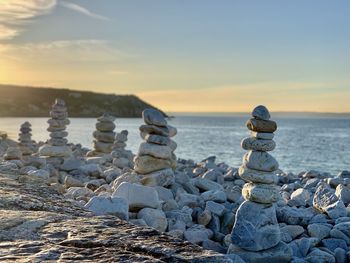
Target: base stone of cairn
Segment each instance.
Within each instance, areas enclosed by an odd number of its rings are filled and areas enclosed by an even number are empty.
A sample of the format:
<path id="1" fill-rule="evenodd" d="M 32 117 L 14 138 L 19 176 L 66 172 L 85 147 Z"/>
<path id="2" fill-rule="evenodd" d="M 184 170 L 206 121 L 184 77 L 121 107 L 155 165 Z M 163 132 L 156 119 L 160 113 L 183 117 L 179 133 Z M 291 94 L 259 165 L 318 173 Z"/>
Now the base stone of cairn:
<path id="1" fill-rule="evenodd" d="M 55 166 L 63 164 L 64 159 L 69 157 L 73 154 L 71 148 L 67 145 L 68 141 L 66 138 L 68 136 L 68 132 L 66 131 L 66 127 L 70 122 L 68 118 L 67 109 L 65 103 L 62 99 L 56 99 L 55 103 L 52 105 L 52 109 L 50 113 L 51 119 L 48 120 L 49 128 L 46 130 L 50 132 L 50 138 L 47 143 L 40 147 L 39 152 L 40 156 L 46 157 L 47 162 L 52 164 Z"/>
<path id="2" fill-rule="evenodd" d="M 126 168 L 124 167 L 132 168 L 134 164 L 133 163 L 133 156 L 132 152 L 125 149 L 127 140 L 128 138 L 128 131 L 126 130 L 122 130 L 121 132 L 116 134 L 112 152 L 111 154 L 113 158 L 113 165 L 114 165 L 121 169 Z"/>
<path id="3" fill-rule="evenodd" d="M 244 139 L 241 144 L 242 148 L 249 151 L 243 156 L 243 163 L 239 170 L 239 176 L 248 183 L 243 186 L 242 193 L 245 200 L 240 206 L 236 212 L 235 221 L 231 235 L 231 243 L 228 253 L 238 254 L 247 262 L 290 262 L 291 258 L 291 252 L 286 244 L 281 241 L 280 231 L 276 215 L 275 203 L 279 198 L 279 191 L 276 185 L 277 177 L 274 172 L 278 169 L 278 162 L 266 151 L 272 151 L 275 147 L 275 142 L 272 140 L 274 135 L 273 133 L 277 128 L 276 123 L 270 119 L 270 114 L 266 107 L 262 106 L 258 106 L 253 111 L 251 119 L 247 121 L 247 126 L 251 133 L 251 137 Z"/>
<path id="4" fill-rule="evenodd" d="M 104 113 L 102 116 L 97 119 L 96 127 L 96 131 L 94 131 L 93 136 L 95 139 L 93 142 L 94 150 L 88 152 L 87 155 L 88 157 L 101 156 L 112 153 L 111 152 L 113 147 L 115 137 L 115 133 L 114 130 L 116 126 L 114 123 L 115 119 L 116 118 L 108 113 Z"/>
<path id="5" fill-rule="evenodd" d="M 32 139 L 32 135 L 31 131 L 32 131 L 31 127 L 32 125 L 27 121 L 23 123 L 20 128 L 19 139 L 19 143 L 18 145 L 21 151 L 24 156 L 30 155 L 36 152 L 37 151 L 37 147 L 35 142 Z"/>
<path id="6" fill-rule="evenodd" d="M 143 111 L 142 115 L 145 125 L 141 125 L 140 128 L 141 136 L 145 141 L 140 144 L 137 155 L 134 160 L 134 171 L 143 176 L 141 181 L 144 185 L 153 186 L 159 185 L 164 186 L 170 185 L 174 180 L 174 174 L 173 170 L 176 166 L 176 157 L 174 153 L 177 144 L 170 138 L 176 135 L 177 131 L 176 128 L 169 126 L 162 113 L 154 109 L 147 109 Z"/>

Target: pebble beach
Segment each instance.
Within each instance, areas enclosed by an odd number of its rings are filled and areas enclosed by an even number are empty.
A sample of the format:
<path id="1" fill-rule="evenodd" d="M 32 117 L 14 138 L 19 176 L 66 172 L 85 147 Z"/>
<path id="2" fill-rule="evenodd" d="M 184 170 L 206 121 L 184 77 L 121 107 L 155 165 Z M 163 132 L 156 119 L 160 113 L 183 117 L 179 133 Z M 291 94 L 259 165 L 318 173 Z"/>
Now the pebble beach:
<path id="1" fill-rule="evenodd" d="M 177 127 L 170 125 L 161 112 L 150 108 L 143 111 L 139 134 L 142 139 L 135 152 L 128 149 L 129 131 L 118 126 L 113 115 L 106 113 L 97 119 L 93 136 L 92 149 L 69 141 L 67 128 L 70 124 L 69 107 L 62 99 L 56 99 L 51 108 L 47 128 L 48 141 L 34 141 L 30 122 L 24 122 L 19 128 L 19 141 L 10 140 L 3 134 L 0 145 L 1 155 L 0 172 L 38 180 L 42 182 L 69 202 L 97 216 L 112 216 L 137 226 L 149 227 L 179 240 L 187 241 L 204 249 L 221 254 L 230 262 L 328 262 L 341 263 L 350 262 L 350 169 L 333 173 L 313 169 L 299 172 L 284 172 L 273 153 L 278 145 L 274 138 L 281 127 L 266 107 L 261 105 L 255 107 L 246 119 L 246 137 L 241 142 L 242 155 L 240 164 L 235 167 L 221 161 L 214 155 L 201 160 L 188 159 L 178 155 Z"/>

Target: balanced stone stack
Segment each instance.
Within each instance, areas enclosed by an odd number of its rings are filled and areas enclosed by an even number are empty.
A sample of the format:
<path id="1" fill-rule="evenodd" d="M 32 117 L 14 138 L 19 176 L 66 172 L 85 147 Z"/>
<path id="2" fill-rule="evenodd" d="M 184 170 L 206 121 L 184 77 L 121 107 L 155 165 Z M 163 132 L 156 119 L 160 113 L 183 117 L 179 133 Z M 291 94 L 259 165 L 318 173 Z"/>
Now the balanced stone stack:
<path id="1" fill-rule="evenodd" d="M 50 113 L 51 119 L 48 120 L 49 128 L 46 130 L 50 132 L 50 138 L 47 144 L 43 145 L 39 150 L 40 156 L 45 156 L 48 161 L 56 166 L 62 164 L 64 160 L 64 158 L 72 156 L 72 149 L 67 145 L 68 141 L 66 138 L 68 136 L 68 132 L 66 131 L 66 127 L 71 122 L 67 119 L 68 115 L 67 110 L 65 103 L 62 99 L 56 99 L 54 104 L 52 105 L 52 109 Z"/>
<path id="2" fill-rule="evenodd" d="M 108 113 L 104 113 L 102 116 L 97 119 L 96 127 L 96 131 L 94 131 L 93 136 L 95 139 L 93 142 L 94 146 L 94 150 L 87 153 L 87 156 L 100 156 L 111 153 L 113 146 L 115 137 L 115 133 L 114 130 L 116 126 L 114 123 L 115 119 L 116 118 Z"/>
<path id="3" fill-rule="evenodd" d="M 279 198 L 279 190 L 276 185 L 277 179 L 275 172 L 278 168 L 278 162 L 267 152 L 272 151 L 275 147 L 275 142 L 272 140 L 274 136 L 273 132 L 277 129 L 276 123 L 270 119 L 270 114 L 266 107 L 262 106 L 257 106 L 252 113 L 253 118 L 247 121 L 247 126 L 251 133 L 251 137 L 244 139 L 241 144 L 242 148 L 249 151 L 243 156 L 243 164 L 239 169 L 239 176 L 248 183 L 243 186 L 242 193 L 245 200 L 238 209 L 235 218 L 235 223 L 232 230 L 231 239 L 232 244 L 229 249 L 229 253 L 234 253 L 239 255 L 247 262 L 289 262 L 291 253 L 287 245 L 281 241 L 281 236 L 279 227 L 276 216 L 275 204 Z"/>
<path id="4" fill-rule="evenodd" d="M 31 136 L 32 136 L 31 131 L 32 131 L 31 127 L 32 125 L 27 121 L 23 123 L 20 128 L 19 139 L 19 147 L 22 152 L 23 156 L 30 155 L 36 151 L 36 145 Z"/>
<path id="5" fill-rule="evenodd" d="M 176 158 L 174 151 L 177 147 L 175 142 L 169 138 L 177 134 L 176 128 L 169 126 L 162 113 L 154 109 L 145 109 L 142 114 L 145 125 L 140 126 L 141 137 L 146 141 L 142 143 L 141 142 L 138 153 L 134 160 L 135 164 L 133 169 L 138 173 L 144 175 L 166 169 L 168 171 L 176 167 Z"/>
<path id="6" fill-rule="evenodd" d="M 113 145 L 113 150 L 111 154 L 113 158 L 113 164 L 119 168 L 123 168 L 127 167 L 132 168 L 133 166 L 133 156 L 132 152 L 125 149 L 127 140 L 128 138 L 128 131 L 126 130 L 122 130 L 121 132 L 116 134 L 115 141 Z"/>

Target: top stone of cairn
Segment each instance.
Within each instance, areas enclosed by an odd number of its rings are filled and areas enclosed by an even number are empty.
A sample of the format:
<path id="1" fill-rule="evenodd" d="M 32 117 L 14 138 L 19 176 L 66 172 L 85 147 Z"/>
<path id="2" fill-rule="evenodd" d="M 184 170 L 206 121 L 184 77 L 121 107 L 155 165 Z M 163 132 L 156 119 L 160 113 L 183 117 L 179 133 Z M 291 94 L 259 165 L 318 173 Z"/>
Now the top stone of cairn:
<path id="1" fill-rule="evenodd" d="M 252 113 L 252 116 L 257 119 L 264 120 L 269 120 L 270 118 L 270 114 L 268 110 L 265 106 L 261 105 L 260 105 L 256 107 L 255 107 Z"/>
<path id="2" fill-rule="evenodd" d="M 165 127 L 167 126 L 167 122 L 165 119 L 163 114 L 157 110 L 153 109 L 147 109 L 142 112 L 142 116 L 145 123 L 149 125 L 153 125 L 158 126 Z"/>
<path id="3" fill-rule="evenodd" d="M 109 113 L 104 113 L 103 115 L 96 119 L 100 122 L 114 122 L 116 118 L 112 115 Z"/>

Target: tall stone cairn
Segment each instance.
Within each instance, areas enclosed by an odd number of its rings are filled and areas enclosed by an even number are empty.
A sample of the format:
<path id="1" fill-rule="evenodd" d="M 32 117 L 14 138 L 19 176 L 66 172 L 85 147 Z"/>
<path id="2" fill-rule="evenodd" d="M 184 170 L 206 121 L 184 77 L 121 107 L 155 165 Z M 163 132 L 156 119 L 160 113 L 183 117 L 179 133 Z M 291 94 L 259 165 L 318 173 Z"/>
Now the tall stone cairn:
<path id="1" fill-rule="evenodd" d="M 32 131 L 31 127 L 32 125 L 27 121 L 23 123 L 20 128 L 19 139 L 19 143 L 18 145 L 21 151 L 24 156 L 30 155 L 36 151 L 37 149 L 36 143 L 32 140 L 32 135 L 31 131 Z"/>
<path id="2" fill-rule="evenodd" d="M 119 168 L 122 169 L 126 167 L 132 168 L 133 166 L 133 156 L 132 152 L 125 149 L 126 147 L 126 143 L 128 139 L 128 131 L 126 130 L 122 130 L 122 131 L 116 134 L 112 152 L 111 154 L 113 158 L 113 164 Z"/>
<path id="3" fill-rule="evenodd" d="M 56 99 L 54 104 L 52 105 L 52 109 L 50 112 L 51 119 L 47 121 L 49 125 L 48 129 L 50 138 L 47 143 L 40 148 L 39 151 L 40 156 L 50 157 L 46 160 L 50 161 L 54 164 L 60 165 L 66 157 L 70 157 L 72 154 L 71 148 L 67 145 L 68 141 L 66 138 L 68 135 L 66 128 L 70 123 L 68 116 L 67 109 L 64 100 L 60 99 Z"/>
<path id="4" fill-rule="evenodd" d="M 108 113 L 104 113 L 102 116 L 97 119 L 96 127 L 96 131 L 93 132 L 93 136 L 95 139 L 93 142 L 94 150 L 87 153 L 87 156 L 99 156 L 107 154 L 110 154 L 112 150 L 115 138 L 115 134 L 114 130 L 116 126 L 114 123 L 115 119 L 116 118 Z"/>
<path id="5" fill-rule="evenodd" d="M 143 111 L 142 115 L 145 125 L 140 126 L 141 137 L 145 140 L 140 145 L 137 155 L 134 160 L 134 170 L 140 174 L 147 174 L 166 169 L 174 169 L 176 166 L 176 157 L 174 153 L 177 146 L 175 142 L 170 138 L 176 135 L 177 131 L 173 126 L 168 125 L 162 113 L 154 109 L 147 109 Z"/>
<path id="6" fill-rule="evenodd" d="M 276 216 L 275 203 L 279 198 L 279 190 L 276 185 L 277 179 L 275 172 L 279 166 L 275 158 L 267 152 L 274 150 L 276 145 L 273 139 L 274 135 L 273 133 L 277 128 L 276 122 L 270 120 L 270 114 L 267 108 L 260 105 L 255 108 L 252 113 L 252 118 L 247 121 L 246 126 L 251 132 L 251 136 L 244 139 L 241 143 L 242 148 L 248 151 L 243 158 L 243 163 L 239 169 L 239 176 L 248 183 L 243 186 L 242 193 L 245 200 L 240 206 L 236 212 L 235 221 L 231 235 L 231 245 L 228 252 L 240 255 L 246 262 L 289 262 L 291 254 L 287 245 L 281 241 L 280 231 Z"/>

